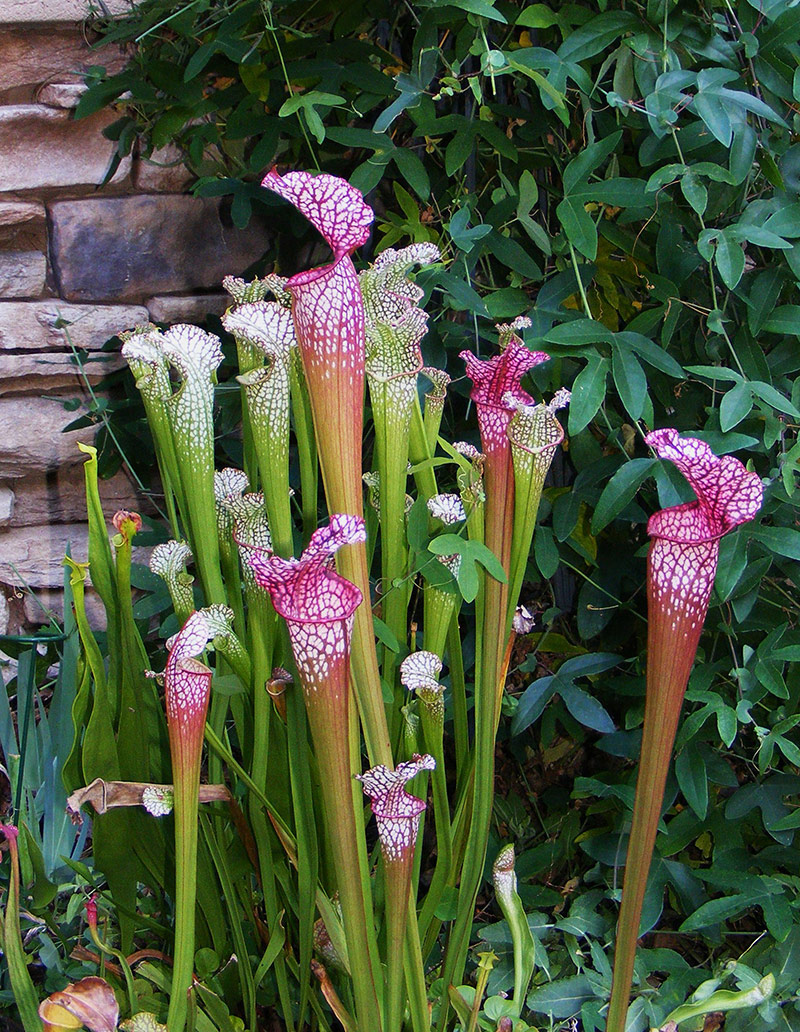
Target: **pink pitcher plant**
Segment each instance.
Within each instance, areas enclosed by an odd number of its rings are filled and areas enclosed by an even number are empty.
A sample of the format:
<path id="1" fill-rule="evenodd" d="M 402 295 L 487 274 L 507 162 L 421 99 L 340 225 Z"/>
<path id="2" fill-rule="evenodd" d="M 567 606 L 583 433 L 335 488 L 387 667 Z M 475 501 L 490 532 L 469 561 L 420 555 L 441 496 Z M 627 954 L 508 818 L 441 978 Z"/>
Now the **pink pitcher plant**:
<path id="1" fill-rule="evenodd" d="M 183 1029 L 187 1015 L 187 996 L 192 984 L 194 956 L 197 861 L 198 795 L 203 740 L 211 687 L 212 671 L 196 657 L 203 653 L 214 632 L 204 613 L 200 610 L 190 616 L 179 633 L 168 642 L 169 653 L 164 675 L 166 711 L 172 764 L 174 795 L 176 873 L 175 916 L 175 948 L 172 985 L 167 1026 L 177 1031 Z"/>
<path id="2" fill-rule="evenodd" d="M 483 871 L 488 838 L 494 783 L 494 741 L 506 643 L 506 619 L 509 606 L 509 586 L 514 530 L 514 474 L 509 429 L 518 404 L 531 405 L 534 399 L 520 386 L 523 375 L 550 357 L 545 352 L 530 352 L 516 332 L 527 324 L 527 320 L 518 320 L 510 326 L 499 326 L 501 354 L 488 360 L 481 360 L 470 352 L 462 352 L 473 387 L 470 398 L 475 402 L 484 455 L 484 543 L 500 561 L 506 576 L 503 582 L 487 574 L 484 580 L 482 604 L 482 636 L 477 665 L 475 695 L 475 761 L 472 817 L 460 884 L 459 911 L 448 946 L 444 977 L 451 981 L 463 971 L 475 902 Z"/>
<path id="3" fill-rule="evenodd" d="M 410 583 L 405 577 L 407 562 L 405 534 L 406 473 L 409 457 L 409 438 L 412 416 L 417 401 L 417 381 L 423 362 L 420 344 L 427 330 L 427 313 L 417 305 L 424 293 L 408 276 L 413 266 L 430 264 L 441 257 L 435 244 L 411 244 L 399 251 L 390 248 L 382 252 L 371 266 L 360 274 L 359 280 L 366 317 L 366 369 L 375 435 L 375 450 L 380 498 L 382 617 L 398 641 L 405 641 Z M 387 647 L 384 651 L 383 675 L 386 682 L 394 687 L 395 652 Z M 397 717 L 400 706 L 399 696 L 392 716 Z"/>
<path id="4" fill-rule="evenodd" d="M 675 429 L 662 429 L 647 434 L 646 441 L 661 458 L 672 461 L 691 485 L 697 500 L 659 511 L 650 518 L 647 529 L 652 541 L 648 557 L 647 585 L 648 601 L 648 645 L 646 702 L 640 760 L 619 919 L 611 999 L 607 1016 L 606 1032 L 624 1032 L 643 902 L 663 801 L 664 789 L 684 695 L 704 624 L 716 572 L 721 536 L 754 517 L 762 504 L 762 480 L 732 456 L 717 457 L 703 441 L 681 437 Z"/>
<path id="5" fill-rule="evenodd" d="M 285 619 L 303 691 L 319 770 L 325 816 L 338 884 L 349 953 L 359 961 L 351 966 L 359 1027 L 380 1030 L 381 1022 L 375 973 L 378 969 L 370 894 L 363 891 L 366 850 L 362 825 L 356 818 L 350 756 L 349 657 L 354 615 L 363 598 L 359 589 L 333 569 L 333 557 L 343 547 L 365 542 L 364 519 L 348 514 L 334 514 L 327 526 L 316 531 L 300 559 L 286 559 L 254 551 L 247 557 L 258 585 L 268 590 L 276 611 Z"/>
<path id="6" fill-rule="evenodd" d="M 386 888 L 387 962 L 386 1025 L 387 1032 L 399 1032 L 402 1019 L 404 944 L 409 908 L 413 904 L 410 897 L 414 853 L 420 820 L 427 803 L 405 791 L 405 784 L 421 772 L 433 770 L 437 764 L 431 755 L 414 755 L 411 761 L 399 764 L 393 771 L 380 764 L 356 777 L 371 800 L 371 808 L 377 822 L 380 846 L 384 865 Z"/>
<path id="7" fill-rule="evenodd" d="M 281 177 L 273 168 L 261 184 L 288 200 L 313 224 L 334 252 L 332 264 L 294 275 L 284 284 L 292 298 L 292 314 L 310 398 L 323 481 L 330 512 L 363 517 L 361 474 L 365 364 L 365 312 L 358 277 L 350 255 L 367 240 L 374 215 L 359 192 L 342 179 L 324 173 L 314 177 L 305 172 L 290 172 Z M 342 575 L 357 585 L 366 604 L 357 611 L 354 629 L 353 680 L 370 760 L 392 766 L 390 740 L 381 691 L 371 613 L 366 549 L 363 544 L 344 553 L 339 562 Z"/>

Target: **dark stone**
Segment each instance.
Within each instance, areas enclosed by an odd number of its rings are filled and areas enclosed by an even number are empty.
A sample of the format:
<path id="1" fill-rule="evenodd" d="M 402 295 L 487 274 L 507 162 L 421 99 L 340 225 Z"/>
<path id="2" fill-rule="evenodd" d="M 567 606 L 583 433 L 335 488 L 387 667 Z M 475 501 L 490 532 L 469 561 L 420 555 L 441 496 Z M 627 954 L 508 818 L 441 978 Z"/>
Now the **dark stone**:
<path id="1" fill-rule="evenodd" d="M 70 301 L 136 299 L 163 293 L 187 292 L 218 286 L 226 274 L 239 274 L 265 254 L 271 236 L 264 222 L 253 219 L 247 228 L 239 231 L 231 225 L 225 205 L 218 199 L 202 199 L 179 195 L 147 195 L 131 197 L 94 199 L 54 202 L 49 208 L 52 229 L 51 246 L 52 262 L 61 296 Z"/>

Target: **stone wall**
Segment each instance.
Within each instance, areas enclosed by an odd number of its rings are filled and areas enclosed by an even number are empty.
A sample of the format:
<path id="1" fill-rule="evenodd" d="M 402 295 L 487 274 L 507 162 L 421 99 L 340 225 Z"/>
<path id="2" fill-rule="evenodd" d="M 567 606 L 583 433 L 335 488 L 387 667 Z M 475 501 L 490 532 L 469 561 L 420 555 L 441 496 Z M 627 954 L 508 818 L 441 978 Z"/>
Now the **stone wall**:
<path id="1" fill-rule="evenodd" d="M 171 153 L 149 161 L 135 155 L 122 161 L 109 185 L 99 187 L 109 167 L 113 146 L 101 133 L 117 116 L 109 110 L 78 121 L 73 112 L 83 89 L 82 75 L 91 64 L 115 70 L 124 67 L 125 55 L 115 48 L 92 49 L 84 18 L 89 0 L 0 0 L 0 429 L 0 633 L 45 621 L 48 606 L 59 612 L 63 553 L 68 543 L 76 557 L 85 557 L 87 532 L 78 441 L 92 441 L 92 429 L 61 433 L 76 416 L 74 400 L 86 401 L 88 389 L 119 364 L 118 356 L 97 354 L 111 336 L 142 321 L 196 321 L 225 307 L 219 284 L 224 273 L 241 273 L 265 252 L 269 236 L 263 224 L 235 231 L 220 200 L 189 197 L 186 173 Z M 108 518 L 117 508 L 145 506 L 124 472 L 101 486 Z M 115 15 L 130 7 L 124 0 L 104 0 L 104 6 Z M 73 358 L 73 346 L 95 358 L 80 369 Z"/>

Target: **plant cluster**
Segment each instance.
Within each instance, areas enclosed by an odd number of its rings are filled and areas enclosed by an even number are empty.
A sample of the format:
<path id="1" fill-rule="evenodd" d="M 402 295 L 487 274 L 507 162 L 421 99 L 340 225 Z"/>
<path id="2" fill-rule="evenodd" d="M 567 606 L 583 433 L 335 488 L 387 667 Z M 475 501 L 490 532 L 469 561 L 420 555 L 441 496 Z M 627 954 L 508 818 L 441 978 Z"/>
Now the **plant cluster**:
<path id="1" fill-rule="evenodd" d="M 140 329 L 124 343 L 153 437 L 171 530 L 147 573 L 129 562 L 135 518 L 121 515 L 112 556 L 98 502 L 92 501 L 91 577 L 110 613 L 106 644 L 77 619 L 84 650 L 68 787 L 103 779 L 93 837 L 92 885 L 106 877 L 124 959 L 143 926 L 176 939 L 168 1027 L 257 1027 L 263 1007 L 277 1007 L 288 1029 L 309 1022 L 353 1028 L 553 1028 L 579 1014 L 582 1029 L 700 1028 L 707 1012 L 726 1012 L 726 1029 L 796 1029 L 798 772 L 797 493 L 800 230 L 796 96 L 800 13 L 789 2 L 576 6 L 459 0 L 382 10 L 374 6 L 197 2 L 180 9 L 153 0 L 107 30 L 110 38 L 137 40 L 129 69 L 115 77 L 98 71 L 78 113 L 116 102 L 119 153 L 177 142 L 203 193 L 230 194 L 234 223 L 266 208 L 282 230 L 268 260 L 293 273 L 323 237 L 335 260 L 320 270 L 225 284 L 233 298 L 221 339 L 196 328 Z M 153 957 L 138 966 L 128 1009 L 165 1015 L 170 974 Z M 142 636 L 153 618 L 174 638 L 166 666 L 166 723 Z M 118 441 L 138 433 L 125 406 L 96 413 Z M 200 731 L 208 702 L 208 756 L 197 824 Z M 347 176 L 268 175 L 262 169 L 276 161 Z M 52 957 L 54 988 L 87 972 Z M 364 835 L 361 787 L 371 799 L 379 836 Z M 486 855 L 494 866 L 495 923 L 474 918 L 491 903 Z M 188 682 L 193 718 L 169 706 Z M 349 255 L 371 245 L 373 263 L 358 273 Z M 174 803 L 175 834 L 154 816 Z M 556 412 L 571 390 L 563 432 Z M 621 872 L 629 852 L 618 932 Z M 80 615 L 81 568 L 72 583 Z"/>

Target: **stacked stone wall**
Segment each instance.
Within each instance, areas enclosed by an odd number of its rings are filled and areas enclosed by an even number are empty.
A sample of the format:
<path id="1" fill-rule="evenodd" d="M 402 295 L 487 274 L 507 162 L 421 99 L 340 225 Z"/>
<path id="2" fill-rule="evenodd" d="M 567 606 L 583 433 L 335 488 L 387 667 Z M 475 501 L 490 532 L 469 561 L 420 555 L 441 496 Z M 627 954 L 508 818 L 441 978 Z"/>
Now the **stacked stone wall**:
<path id="1" fill-rule="evenodd" d="M 121 162 L 110 182 L 103 186 L 114 148 L 102 132 L 119 114 L 105 110 L 81 121 L 74 118 L 86 70 L 93 65 L 120 70 L 128 59 L 118 48 L 94 48 L 86 21 L 88 0 L 0 0 L 0 634 L 47 621 L 49 608 L 60 614 L 64 551 L 68 543 L 75 557 L 85 557 L 87 532 L 78 441 L 92 442 L 93 428 L 62 433 L 85 405 L 89 393 L 120 360 L 100 351 L 111 336 L 144 321 L 196 321 L 225 307 L 218 287 L 224 273 L 241 273 L 264 253 L 269 240 L 266 225 L 253 223 L 244 232 L 234 229 L 220 200 L 189 197 L 187 176 L 176 155 L 167 151 L 147 160 L 135 154 Z M 147 507 L 124 471 L 101 485 L 108 517 L 118 508 Z M 123 0 L 103 0 L 111 14 L 122 14 L 130 5 Z M 91 359 L 78 367 L 74 348 Z"/>

